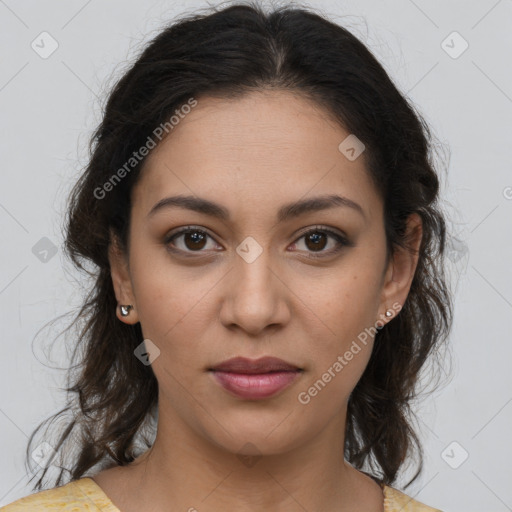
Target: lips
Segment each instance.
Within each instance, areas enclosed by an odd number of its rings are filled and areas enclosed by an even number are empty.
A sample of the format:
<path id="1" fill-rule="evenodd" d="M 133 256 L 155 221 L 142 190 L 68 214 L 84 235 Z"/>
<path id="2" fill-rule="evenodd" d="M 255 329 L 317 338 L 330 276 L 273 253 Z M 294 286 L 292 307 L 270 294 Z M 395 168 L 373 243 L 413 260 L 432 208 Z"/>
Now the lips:
<path id="1" fill-rule="evenodd" d="M 208 369 L 216 382 L 230 394 L 244 400 L 258 400 L 270 398 L 291 385 L 304 370 L 295 365 L 274 357 L 265 357 L 255 360 L 239 357 L 235 357 Z"/>
<path id="2" fill-rule="evenodd" d="M 267 356 L 254 360 L 242 357 L 236 357 L 225 361 L 209 369 L 211 371 L 218 371 L 242 374 L 262 374 L 275 372 L 302 371 L 302 369 L 281 359 Z"/>

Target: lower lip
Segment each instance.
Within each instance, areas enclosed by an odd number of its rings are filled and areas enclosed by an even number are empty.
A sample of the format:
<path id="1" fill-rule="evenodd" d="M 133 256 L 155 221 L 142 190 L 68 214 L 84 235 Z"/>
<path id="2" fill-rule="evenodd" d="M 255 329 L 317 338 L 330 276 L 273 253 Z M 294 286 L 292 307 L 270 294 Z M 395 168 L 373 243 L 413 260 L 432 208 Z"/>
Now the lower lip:
<path id="1" fill-rule="evenodd" d="M 263 374 L 242 374 L 219 371 L 212 371 L 213 375 L 219 384 L 230 393 L 240 398 L 249 399 L 263 399 L 274 395 L 288 386 L 298 377 L 301 372 L 297 371 L 289 371 L 275 372 Z"/>

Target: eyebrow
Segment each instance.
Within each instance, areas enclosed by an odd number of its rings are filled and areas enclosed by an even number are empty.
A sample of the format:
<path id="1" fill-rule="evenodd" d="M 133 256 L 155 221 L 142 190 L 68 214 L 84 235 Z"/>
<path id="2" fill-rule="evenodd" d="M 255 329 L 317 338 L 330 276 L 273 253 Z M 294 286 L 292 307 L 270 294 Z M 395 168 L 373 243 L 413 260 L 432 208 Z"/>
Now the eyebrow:
<path id="1" fill-rule="evenodd" d="M 364 211 L 360 205 L 349 198 L 337 195 L 323 195 L 290 203 L 282 206 L 279 210 L 277 216 L 277 221 L 282 222 L 306 213 L 319 211 L 337 207 L 343 207 L 350 208 L 356 211 L 366 219 Z M 179 195 L 164 198 L 157 202 L 148 213 L 148 217 L 151 217 L 159 211 L 167 208 L 176 207 L 190 210 L 217 218 L 224 221 L 230 220 L 230 213 L 226 208 L 219 204 L 203 198 L 192 196 Z"/>

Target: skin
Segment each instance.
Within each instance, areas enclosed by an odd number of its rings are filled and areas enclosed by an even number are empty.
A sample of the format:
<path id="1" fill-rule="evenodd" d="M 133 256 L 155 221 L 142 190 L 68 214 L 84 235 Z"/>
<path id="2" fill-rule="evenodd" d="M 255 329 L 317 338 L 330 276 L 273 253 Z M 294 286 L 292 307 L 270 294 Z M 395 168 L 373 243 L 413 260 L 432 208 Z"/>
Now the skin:
<path id="1" fill-rule="evenodd" d="M 145 339 L 149 338 L 161 351 L 151 365 L 159 385 L 159 418 L 155 444 L 129 466 L 106 469 L 93 478 L 121 511 L 220 511 L 383 511 L 383 494 L 376 482 L 344 461 L 343 453 L 347 400 L 368 363 L 374 341 L 372 336 L 352 360 L 306 405 L 297 398 L 324 374 L 365 328 L 392 320 L 384 316 L 385 311 L 405 302 L 417 263 L 417 255 L 398 249 L 386 265 L 383 202 L 366 173 L 364 154 L 350 162 L 337 147 L 350 134 L 328 117 L 328 113 L 312 102 L 288 91 L 255 92 L 235 100 L 205 97 L 149 155 L 140 181 L 133 190 L 129 250 L 125 255 L 113 243 L 110 250 L 112 278 L 118 302 L 135 306 L 128 317 L 117 317 L 130 325 L 140 321 Z M 292 385 L 269 399 L 254 401 L 233 397 L 217 384 L 206 368 L 237 355 L 253 358 L 271 354 L 305 369 Z M 276 212 L 285 203 L 326 194 L 344 195 L 361 206 L 365 216 L 350 208 L 338 207 L 307 213 L 277 224 Z M 188 193 L 220 204 L 230 211 L 229 222 L 178 207 L 163 209 L 148 218 L 149 210 L 164 197 Z M 354 246 L 343 246 L 338 253 L 314 259 L 315 249 L 302 234 L 317 225 L 345 234 Z M 178 236 L 173 245 L 193 255 L 189 258 L 168 252 L 165 239 L 170 232 L 186 225 L 198 226 L 210 235 L 195 258 L 193 239 Z M 249 264 L 235 250 L 248 235 L 254 238 L 264 251 Z M 418 250 L 421 238 L 421 218 L 412 214 L 408 223 Z M 321 241 L 318 251 L 327 253 L 338 244 L 331 236 Z M 251 466 L 240 455 L 253 453 L 245 444 L 255 445 L 259 458 Z"/>

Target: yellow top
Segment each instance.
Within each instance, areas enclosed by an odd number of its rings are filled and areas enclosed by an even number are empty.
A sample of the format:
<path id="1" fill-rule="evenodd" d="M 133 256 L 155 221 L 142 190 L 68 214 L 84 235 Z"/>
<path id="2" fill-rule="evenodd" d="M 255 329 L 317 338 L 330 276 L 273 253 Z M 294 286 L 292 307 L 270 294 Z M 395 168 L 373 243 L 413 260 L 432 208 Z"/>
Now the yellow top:
<path id="1" fill-rule="evenodd" d="M 40 491 L 17 500 L 1 508 L 0 512 L 50 512 L 54 511 L 67 512 L 83 512 L 87 511 L 102 512 L 121 512 L 118 508 L 114 505 L 102 489 L 92 478 L 85 477 L 51 489 Z M 405 494 L 389 486 L 381 485 L 384 496 L 384 512 L 441 512 L 440 510 L 429 507 L 411 498 Z"/>

